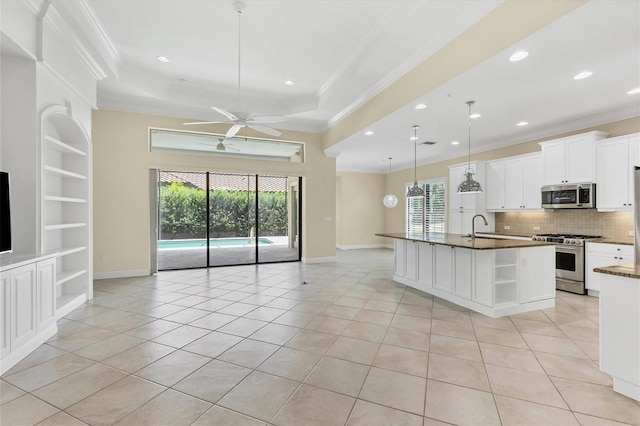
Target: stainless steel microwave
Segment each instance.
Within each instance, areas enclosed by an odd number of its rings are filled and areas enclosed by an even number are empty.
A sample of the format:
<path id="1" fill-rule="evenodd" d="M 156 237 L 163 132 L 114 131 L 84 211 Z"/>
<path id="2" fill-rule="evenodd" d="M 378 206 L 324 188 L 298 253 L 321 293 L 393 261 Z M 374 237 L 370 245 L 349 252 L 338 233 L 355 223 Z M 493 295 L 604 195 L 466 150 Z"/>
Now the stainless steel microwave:
<path id="1" fill-rule="evenodd" d="M 596 194 L 595 183 L 579 183 L 577 184 L 549 185 L 541 187 L 542 195 L 542 208 L 552 209 L 573 208 L 596 208 Z"/>

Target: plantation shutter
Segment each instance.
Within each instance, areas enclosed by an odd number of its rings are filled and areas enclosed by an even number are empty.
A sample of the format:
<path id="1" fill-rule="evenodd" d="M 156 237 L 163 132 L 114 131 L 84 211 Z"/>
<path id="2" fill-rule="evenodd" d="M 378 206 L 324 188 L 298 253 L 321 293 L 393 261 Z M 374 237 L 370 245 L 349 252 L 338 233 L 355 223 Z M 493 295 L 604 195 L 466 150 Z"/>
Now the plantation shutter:
<path id="1" fill-rule="evenodd" d="M 406 230 L 408 234 L 416 234 L 421 235 L 424 231 L 424 225 L 425 197 L 407 197 L 407 220 L 406 222 L 407 226 Z"/>
<path id="2" fill-rule="evenodd" d="M 415 234 L 420 235 L 424 233 L 444 233 L 446 229 L 446 208 L 445 204 L 446 200 L 446 186 L 444 178 L 419 183 L 425 191 L 425 197 L 406 197 L 406 232 L 409 234 Z M 406 189 L 413 185 L 409 184 Z"/>
<path id="3" fill-rule="evenodd" d="M 444 180 L 437 182 L 433 182 L 425 184 L 425 232 L 445 232 L 445 182 Z"/>

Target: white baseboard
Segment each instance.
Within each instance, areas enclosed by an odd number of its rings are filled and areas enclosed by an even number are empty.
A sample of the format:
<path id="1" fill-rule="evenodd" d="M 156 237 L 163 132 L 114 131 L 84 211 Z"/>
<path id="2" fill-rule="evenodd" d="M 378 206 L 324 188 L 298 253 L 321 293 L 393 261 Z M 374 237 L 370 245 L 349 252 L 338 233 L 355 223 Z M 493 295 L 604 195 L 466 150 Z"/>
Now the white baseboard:
<path id="1" fill-rule="evenodd" d="M 150 270 L 146 269 L 147 270 L 138 270 L 118 271 L 100 272 L 96 272 L 92 275 L 94 280 L 104 279 L 125 278 L 132 277 L 147 276 L 151 275 Z"/>
<path id="2" fill-rule="evenodd" d="M 340 250 L 345 250 L 364 249 L 385 248 L 389 248 L 393 249 L 393 245 L 383 244 L 366 244 L 364 245 L 341 245 L 335 246 Z"/>
<path id="3" fill-rule="evenodd" d="M 303 263 L 313 264 L 318 263 L 326 263 L 337 262 L 337 260 L 336 256 L 331 256 L 333 257 L 327 257 L 307 258 L 303 257 L 302 260 Z"/>
<path id="4" fill-rule="evenodd" d="M 57 333 L 57 323 L 54 323 L 39 333 L 21 346 L 4 357 L 0 363 L 0 374 L 3 374 L 10 369 L 36 349 Z"/>

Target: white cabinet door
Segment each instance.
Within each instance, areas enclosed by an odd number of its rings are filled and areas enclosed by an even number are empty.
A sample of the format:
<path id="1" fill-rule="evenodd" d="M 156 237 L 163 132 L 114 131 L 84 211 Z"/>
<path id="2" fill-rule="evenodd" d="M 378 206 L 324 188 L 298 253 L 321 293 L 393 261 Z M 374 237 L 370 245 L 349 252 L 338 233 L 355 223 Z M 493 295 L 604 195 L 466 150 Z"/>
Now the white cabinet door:
<path id="1" fill-rule="evenodd" d="M 453 247 L 448 246 L 436 245 L 435 248 L 435 276 L 433 287 L 451 293 L 454 274 L 453 267 Z"/>
<path id="2" fill-rule="evenodd" d="M 513 210 L 524 208 L 523 197 L 523 164 L 521 159 L 514 159 L 505 161 L 504 175 L 505 183 L 505 199 L 504 204 L 506 209 Z"/>
<path id="3" fill-rule="evenodd" d="M 433 287 L 434 273 L 434 245 L 429 243 L 418 243 L 418 268 L 417 281 L 420 289 L 424 291 L 432 287 Z"/>
<path id="4" fill-rule="evenodd" d="M 36 335 L 36 264 L 27 265 L 10 270 L 11 291 L 11 344 L 12 350 L 21 346 Z"/>
<path id="5" fill-rule="evenodd" d="M 596 182 L 596 141 L 591 139 L 578 139 L 576 140 L 570 140 L 566 141 L 566 179 L 569 183 Z"/>
<path id="6" fill-rule="evenodd" d="M 10 289 L 11 291 L 10 271 L 0 272 L 0 354 L 0 359 L 10 353 L 11 349 L 10 341 L 11 331 L 11 311 L 10 306 L 11 296 Z"/>
<path id="7" fill-rule="evenodd" d="M 600 291 L 600 285 L 601 273 L 592 272 L 594 268 L 610 266 L 618 264 L 618 260 L 613 258 L 615 257 L 611 254 L 599 253 L 588 253 L 586 261 L 586 274 L 585 285 L 588 290 Z"/>
<path id="8" fill-rule="evenodd" d="M 543 185 L 543 171 L 542 158 L 540 154 L 528 157 L 523 159 L 523 205 L 526 210 L 541 210 L 541 188 Z"/>
<path id="9" fill-rule="evenodd" d="M 626 138 L 617 138 L 614 140 L 600 141 L 597 146 L 597 166 L 599 179 L 596 187 L 597 193 L 596 201 L 598 209 L 604 210 L 629 208 L 629 191 L 630 172 L 627 167 L 622 166 L 628 163 L 629 144 Z"/>
<path id="10" fill-rule="evenodd" d="M 462 218 L 464 211 L 456 209 L 454 210 L 449 210 L 448 222 L 447 223 L 448 233 L 457 234 L 462 234 Z"/>
<path id="11" fill-rule="evenodd" d="M 394 241 L 395 263 L 395 274 L 404 278 L 405 274 L 405 263 L 406 253 L 405 246 L 406 240 L 396 239 Z"/>
<path id="12" fill-rule="evenodd" d="M 417 275 L 417 250 L 418 242 L 406 240 L 405 243 L 405 278 L 406 278 L 412 281 L 416 281 Z"/>
<path id="13" fill-rule="evenodd" d="M 504 209 L 505 203 L 505 178 L 504 161 L 493 161 L 486 164 L 486 184 L 485 193 L 486 209 L 489 210 L 498 211 Z"/>
<path id="14" fill-rule="evenodd" d="M 466 299 L 471 299 L 471 294 L 473 275 L 472 250 L 459 248 L 454 248 L 454 263 L 455 267 L 454 272 L 454 284 L 453 293 Z"/>
<path id="15" fill-rule="evenodd" d="M 456 167 L 450 169 L 449 190 L 449 209 L 475 209 L 477 194 L 466 194 L 462 195 L 457 193 L 458 185 L 466 179 L 465 172 L 469 167 L 468 165 L 464 165 Z M 471 167 L 475 173 L 477 165 L 472 162 Z"/>
<path id="16" fill-rule="evenodd" d="M 544 184 L 546 185 L 563 183 L 566 181 L 565 164 L 566 160 L 565 149 L 565 145 L 564 141 L 546 143 L 542 146 L 543 160 L 543 170 Z"/>
<path id="17" fill-rule="evenodd" d="M 55 286 L 55 273 L 56 261 L 54 257 L 37 263 L 37 331 L 40 332 L 44 330 L 55 322 L 56 299 Z"/>
<path id="18" fill-rule="evenodd" d="M 460 234 L 465 235 L 470 235 L 472 231 L 472 218 L 476 215 L 476 210 L 464 210 L 459 213 L 461 223 L 460 230 Z M 483 224 L 482 220 L 478 217 L 476 225 L 476 233 L 482 230 L 483 226 L 480 226 L 481 222 Z"/>
<path id="19" fill-rule="evenodd" d="M 628 191 L 628 202 L 627 207 L 633 209 L 634 197 L 634 172 L 635 166 L 640 166 L 640 134 L 636 134 L 629 137 L 628 141 L 629 153 L 629 168 L 628 166 L 629 173 L 628 182 L 629 180 Z"/>

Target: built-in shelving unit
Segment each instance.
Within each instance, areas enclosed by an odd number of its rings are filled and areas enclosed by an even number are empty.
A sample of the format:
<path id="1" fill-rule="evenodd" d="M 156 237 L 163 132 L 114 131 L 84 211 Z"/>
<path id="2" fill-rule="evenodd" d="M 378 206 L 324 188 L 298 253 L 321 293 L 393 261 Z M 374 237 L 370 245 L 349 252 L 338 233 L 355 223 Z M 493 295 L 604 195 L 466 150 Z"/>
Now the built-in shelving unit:
<path id="1" fill-rule="evenodd" d="M 495 295 L 494 306 L 507 305 L 517 303 L 518 299 L 517 294 L 518 287 L 517 274 L 517 250 L 513 249 L 495 250 L 494 269 L 494 277 Z"/>
<path id="2" fill-rule="evenodd" d="M 55 280 L 56 300 L 56 316 L 60 318 L 92 297 L 91 214 L 91 182 L 90 175 L 91 147 L 89 138 L 75 119 L 69 115 L 67 108 L 63 106 L 52 106 L 42 113 L 42 185 L 41 198 L 42 218 L 41 251 L 45 253 L 55 253 L 57 271 Z"/>

